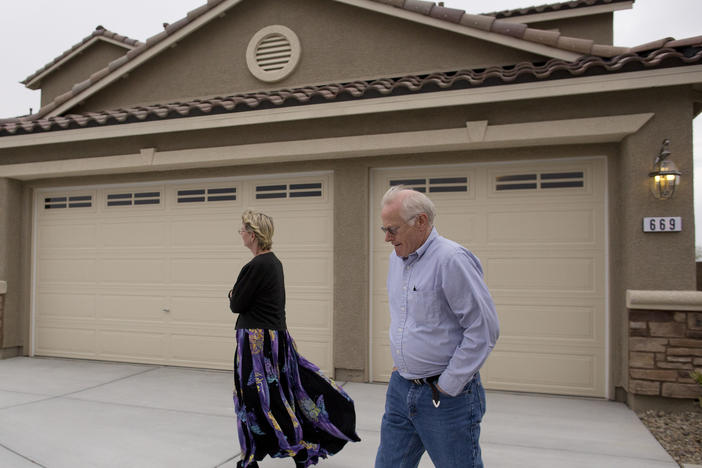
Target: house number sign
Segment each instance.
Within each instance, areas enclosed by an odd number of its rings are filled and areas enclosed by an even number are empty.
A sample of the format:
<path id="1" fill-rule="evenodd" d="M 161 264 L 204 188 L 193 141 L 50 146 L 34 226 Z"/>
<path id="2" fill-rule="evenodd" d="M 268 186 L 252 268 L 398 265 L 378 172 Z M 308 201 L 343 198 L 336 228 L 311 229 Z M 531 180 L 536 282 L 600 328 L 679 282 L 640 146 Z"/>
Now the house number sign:
<path id="1" fill-rule="evenodd" d="M 682 230 L 682 224 L 681 217 L 643 217 L 643 232 L 678 232 Z"/>

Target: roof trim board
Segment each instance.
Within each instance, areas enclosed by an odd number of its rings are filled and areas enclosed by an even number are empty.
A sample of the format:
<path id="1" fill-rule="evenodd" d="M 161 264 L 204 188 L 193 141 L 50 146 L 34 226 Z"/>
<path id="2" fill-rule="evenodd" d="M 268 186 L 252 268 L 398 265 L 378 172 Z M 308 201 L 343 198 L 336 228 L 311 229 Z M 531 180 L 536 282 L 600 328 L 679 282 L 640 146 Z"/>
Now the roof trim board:
<path id="1" fill-rule="evenodd" d="M 94 36 L 75 50 L 66 56 L 62 58 L 57 62 L 31 79 L 31 81 L 23 82 L 28 89 L 38 89 L 39 85 L 43 78 L 52 73 L 58 69 L 78 55 L 82 54 L 83 52 L 98 41 L 103 41 L 124 48 L 125 52 L 133 49 L 136 46 L 130 46 L 122 42 L 102 36 Z"/>
<path id="2" fill-rule="evenodd" d="M 530 23 L 548 21 L 579 17 L 614 12 L 633 8 L 633 1 L 625 2 L 604 5 L 598 5 L 568 10 L 555 11 L 514 16 L 500 17 L 501 20 L 516 23 Z"/>
<path id="3" fill-rule="evenodd" d="M 369 114 L 510 101 L 641 89 L 702 83 L 702 64 L 686 67 L 630 72 L 613 75 L 600 75 L 543 82 L 536 82 L 417 94 L 411 94 L 355 101 L 334 102 L 311 105 L 266 109 L 236 113 L 230 113 L 156 121 L 130 123 L 101 127 L 84 128 L 42 133 L 32 133 L 0 138 L 0 149 L 134 136 L 205 129 L 211 129 L 289 121 Z"/>
<path id="4" fill-rule="evenodd" d="M 389 5 L 366 0 L 334 0 L 334 1 L 354 6 L 436 28 L 453 32 L 477 39 L 485 40 L 501 45 L 552 58 L 572 61 L 583 55 L 572 52 L 520 39 L 502 34 L 493 33 L 435 18 Z"/>
<path id="5" fill-rule="evenodd" d="M 18 164 L 0 166 L 0 177 L 24 180 L 33 180 L 54 177 L 61 177 L 229 166 L 235 165 L 329 159 L 412 153 L 519 147 L 523 146 L 618 142 L 627 136 L 635 133 L 653 117 L 653 113 L 643 113 L 589 118 L 528 122 L 514 124 L 490 125 L 485 122 L 466 122 L 466 127 L 445 129 L 317 139 L 228 146 L 224 147 L 191 149 L 160 152 L 152 148 L 143 148 L 140 153 L 103 157 L 86 158 Z M 485 127 L 484 132 L 470 132 L 474 124 Z"/>

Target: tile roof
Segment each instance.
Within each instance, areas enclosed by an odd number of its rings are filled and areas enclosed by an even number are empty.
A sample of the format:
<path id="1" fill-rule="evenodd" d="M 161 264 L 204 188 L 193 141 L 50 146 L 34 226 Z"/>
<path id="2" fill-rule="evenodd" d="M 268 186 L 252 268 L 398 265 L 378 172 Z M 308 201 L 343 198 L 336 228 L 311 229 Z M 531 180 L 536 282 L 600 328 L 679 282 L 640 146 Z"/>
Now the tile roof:
<path id="1" fill-rule="evenodd" d="M 540 5 L 508 10 L 504 10 L 483 14 L 489 16 L 493 16 L 499 19 L 545 13 L 557 12 L 595 6 L 626 2 L 633 2 L 636 0 L 576 0 L 564 2 Z"/>
<path id="2" fill-rule="evenodd" d="M 531 28 L 524 24 L 516 23 L 488 15 L 471 14 L 461 10 L 446 7 L 436 3 L 422 0 L 368 0 L 373 2 L 386 4 L 391 6 L 467 27 L 514 38 L 582 55 L 593 55 L 603 57 L 613 57 L 628 52 L 628 48 L 597 44 L 593 40 L 565 36 L 556 31 Z M 532 8 L 558 7 L 567 5 L 572 8 L 586 6 L 587 3 L 606 3 L 619 2 L 625 0 L 575 0 L 575 1 Z"/>
<path id="3" fill-rule="evenodd" d="M 250 111 L 283 107 L 377 98 L 389 96 L 414 94 L 561 79 L 702 64 L 702 36 L 684 40 L 666 42 L 664 47 L 645 53 L 630 52 L 613 58 L 587 56 L 571 62 L 555 58 L 541 64 L 521 63 L 513 66 L 435 73 L 428 75 L 410 76 L 305 87 L 275 91 L 236 95 L 183 102 L 126 108 L 77 115 L 71 114 L 43 119 L 22 118 L 0 119 L 0 137 L 25 134 L 170 119 Z"/>
<path id="4" fill-rule="evenodd" d="M 142 44 L 140 41 L 115 33 L 106 29 L 99 24 L 92 33 L 63 53 L 26 78 L 20 83 L 28 85 L 36 78 L 55 66 L 95 38 L 106 38 L 120 43 L 128 49 L 132 49 Z"/>
<path id="5" fill-rule="evenodd" d="M 589 57 L 611 58 L 632 52 L 641 52 L 640 47 L 635 49 L 596 44 L 592 40 L 563 36 L 558 32 L 529 28 L 523 24 L 515 23 L 489 16 L 470 14 L 462 10 L 448 8 L 430 1 L 418 0 L 364 0 L 370 3 L 383 4 L 475 30 L 488 32 L 566 51 Z M 169 25 L 164 24 L 164 30 L 141 43 L 121 57 L 109 63 L 107 67 L 95 72 L 85 81 L 75 84 L 71 90 L 58 96 L 50 103 L 43 107 L 36 113 L 19 119 L 23 122 L 42 121 L 54 121 L 44 117 L 84 91 L 96 84 L 116 70 L 128 65 L 134 59 L 168 38 L 208 12 L 230 0 L 207 0 L 207 3 L 187 13 L 186 17 Z M 666 38 L 659 44 L 646 45 L 647 50 L 664 47 L 671 47 L 667 42 L 673 42 L 673 38 Z M 590 1 L 608 1 L 606 0 L 576 0 L 570 3 L 580 3 Z M 56 122 L 64 122 L 65 117 L 55 117 Z M 141 115 L 140 111 L 133 115 Z"/>

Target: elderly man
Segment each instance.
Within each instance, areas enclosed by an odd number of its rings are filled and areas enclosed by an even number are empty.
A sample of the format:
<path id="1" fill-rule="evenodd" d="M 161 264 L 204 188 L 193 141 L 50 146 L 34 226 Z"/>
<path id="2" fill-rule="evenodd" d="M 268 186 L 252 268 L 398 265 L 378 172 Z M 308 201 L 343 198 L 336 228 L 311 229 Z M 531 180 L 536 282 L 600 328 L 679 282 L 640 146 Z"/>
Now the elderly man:
<path id="1" fill-rule="evenodd" d="M 391 319 L 390 330 L 391 351 L 395 365 L 387 391 L 385 413 L 382 420 L 381 439 L 374 468 L 415 468 L 426 449 L 436 468 L 483 467 L 479 443 L 480 423 L 485 411 L 485 393 L 480 380 L 479 371 L 495 344 L 499 334 L 499 326 L 494 304 L 485 284 L 479 260 L 464 247 L 439 235 L 433 226 L 435 211 L 432 201 L 422 193 L 402 187 L 393 187 L 383 196 L 381 216 L 386 241 L 393 245 L 394 251 L 390 256 L 387 283 Z"/>

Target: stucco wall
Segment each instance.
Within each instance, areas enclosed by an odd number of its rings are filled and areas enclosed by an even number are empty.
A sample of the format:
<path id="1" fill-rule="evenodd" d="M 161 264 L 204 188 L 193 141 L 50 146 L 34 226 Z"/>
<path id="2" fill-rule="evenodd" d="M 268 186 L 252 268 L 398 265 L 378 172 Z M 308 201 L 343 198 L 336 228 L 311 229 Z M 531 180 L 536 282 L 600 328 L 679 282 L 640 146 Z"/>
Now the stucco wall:
<path id="1" fill-rule="evenodd" d="M 228 95 L 245 92 L 267 90 L 414 74 L 512 64 L 524 61 L 539 61 L 544 59 L 535 55 L 355 7 L 325 0 L 298 0 L 292 1 L 259 0 L 242 2 L 229 10 L 225 16 L 215 19 L 206 27 L 192 34 L 173 48 L 168 49 L 111 86 L 75 109 L 80 112 L 117 108 L 128 105 L 165 103 L 203 97 Z M 300 62 L 294 74 L 279 82 L 270 84 L 259 81 L 248 71 L 245 56 L 249 41 L 260 28 L 277 24 L 287 26 L 299 36 L 302 50 Z"/>
<path id="2" fill-rule="evenodd" d="M 24 341 L 25 335 L 22 325 L 23 316 L 28 316 L 28 311 L 21 308 L 21 290 L 18 286 L 22 283 L 21 242 L 21 221 L 24 214 L 21 208 L 21 184 L 17 181 L 0 178 L 0 279 L 5 282 L 5 288 L 8 292 L 4 295 L 3 306 L 0 351 L 0 357 L 19 353 Z"/>
<path id="3" fill-rule="evenodd" d="M 127 53 L 128 49 L 101 40 L 96 42 L 79 54 L 74 57 L 62 67 L 54 71 L 41 81 L 41 107 L 49 103 L 57 96 L 70 90 L 74 84 L 78 83 L 85 80 L 93 73 L 108 65 L 112 61 Z"/>

